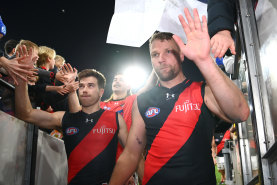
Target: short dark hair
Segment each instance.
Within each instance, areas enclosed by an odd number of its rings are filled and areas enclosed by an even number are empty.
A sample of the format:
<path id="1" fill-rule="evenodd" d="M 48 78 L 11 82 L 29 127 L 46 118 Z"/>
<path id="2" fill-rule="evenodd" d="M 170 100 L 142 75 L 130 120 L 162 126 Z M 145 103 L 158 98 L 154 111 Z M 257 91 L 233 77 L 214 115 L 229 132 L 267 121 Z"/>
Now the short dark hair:
<path id="1" fill-rule="evenodd" d="M 172 35 L 173 37 L 173 34 L 169 32 L 160 32 L 156 31 L 151 37 L 149 40 L 149 48 L 150 48 L 154 40 L 162 40 L 160 41 L 167 40 L 171 40 L 173 39 Z"/>
<path id="2" fill-rule="evenodd" d="M 11 53 L 14 48 L 16 48 L 16 47 L 19 42 L 19 41 L 13 39 L 9 39 L 11 40 L 6 41 L 4 46 L 5 52 L 7 55 Z"/>
<path id="3" fill-rule="evenodd" d="M 90 77 L 95 77 L 97 79 L 99 88 L 103 88 L 104 90 L 106 83 L 106 79 L 103 74 L 98 71 L 94 69 L 86 69 L 82 70 L 82 71 L 78 73 L 78 77 L 79 81 L 83 78 Z"/>

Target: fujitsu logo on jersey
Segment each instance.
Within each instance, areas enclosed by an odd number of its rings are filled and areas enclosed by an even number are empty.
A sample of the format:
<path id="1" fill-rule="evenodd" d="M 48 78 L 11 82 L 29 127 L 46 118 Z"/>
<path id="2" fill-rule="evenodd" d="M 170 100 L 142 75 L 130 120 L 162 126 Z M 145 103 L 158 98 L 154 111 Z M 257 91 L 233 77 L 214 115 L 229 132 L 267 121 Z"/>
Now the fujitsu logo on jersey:
<path id="1" fill-rule="evenodd" d="M 66 129 L 66 135 L 70 135 L 69 136 L 77 134 L 79 131 L 79 129 L 75 127 L 70 127 Z"/>
<path id="2" fill-rule="evenodd" d="M 200 108 L 199 103 L 192 103 L 188 100 L 186 100 L 183 104 L 179 105 L 176 105 L 175 108 L 175 112 L 186 112 L 191 111 L 200 110 Z"/>
<path id="3" fill-rule="evenodd" d="M 160 113 L 160 108 L 153 107 L 149 107 L 145 113 L 145 115 L 147 118 L 151 118 L 154 117 Z"/>
<path id="4" fill-rule="evenodd" d="M 116 130 L 117 129 L 112 128 L 108 128 L 102 127 L 101 128 L 93 129 L 93 134 L 103 134 L 101 135 L 106 134 L 115 134 Z"/>

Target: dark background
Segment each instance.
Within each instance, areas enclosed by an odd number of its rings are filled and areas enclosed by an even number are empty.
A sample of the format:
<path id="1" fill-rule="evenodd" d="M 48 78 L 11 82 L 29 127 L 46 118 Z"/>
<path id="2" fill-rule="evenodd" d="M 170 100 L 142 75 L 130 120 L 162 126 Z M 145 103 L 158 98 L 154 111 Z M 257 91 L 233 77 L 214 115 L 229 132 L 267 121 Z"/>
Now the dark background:
<path id="1" fill-rule="evenodd" d="M 21 1 L 1 1 L 0 8 L 0 14 L 4 23 L 7 28 L 7 35 L 0 40 L 1 47 L 2 49 L 6 40 L 13 39 L 19 40 L 22 39 L 33 41 L 40 46 L 44 45 L 56 50 L 56 53 L 64 57 L 66 61 L 76 68 L 80 71 L 87 68 L 93 68 L 103 73 L 107 79 L 107 84 L 104 96 L 103 98 L 107 98 L 111 93 L 111 84 L 114 74 L 125 67 L 134 64 L 138 64 L 143 67 L 148 74 L 150 74 L 151 68 L 150 58 L 148 48 L 148 41 L 140 48 L 129 47 L 106 43 L 107 35 L 111 19 L 114 12 L 114 1 L 57 1 L 50 0 L 46 1 L 29 1 L 23 0 Z"/>

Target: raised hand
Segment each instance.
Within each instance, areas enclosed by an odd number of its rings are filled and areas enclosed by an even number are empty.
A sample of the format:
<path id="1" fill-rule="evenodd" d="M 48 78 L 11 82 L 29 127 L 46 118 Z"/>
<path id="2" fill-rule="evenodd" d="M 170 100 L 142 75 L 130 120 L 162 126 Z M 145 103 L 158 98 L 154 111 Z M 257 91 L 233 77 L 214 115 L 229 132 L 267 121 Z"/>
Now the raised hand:
<path id="1" fill-rule="evenodd" d="M 56 92 L 60 94 L 60 95 L 64 95 L 69 93 L 69 91 L 66 87 L 66 85 L 61 85 L 63 86 L 57 86 Z"/>
<path id="2" fill-rule="evenodd" d="M 215 58 L 218 57 L 220 58 L 223 57 L 227 50 L 229 48 L 232 54 L 234 55 L 236 54 L 235 49 L 235 45 L 234 41 L 231 36 L 231 34 L 229 30 L 223 30 L 218 32 L 211 38 L 211 42 L 212 52 L 213 53 Z"/>
<path id="3" fill-rule="evenodd" d="M 76 68 L 72 68 L 72 66 L 68 63 L 66 64 L 64 64 L 62 68 L 63 77 L 65 78 L 65 83 L 63 84 L 67 84 L 73 82 L 74 82 L 77 76 L 77 72 L 78 72 Z"/>
<path id="4" fill-rule="evenodd" d="M 65 90 L 66 88 L 68 90 L 68 94 L 69 93 L 76 91 L 79 87 L 79 82 L 78 81 L 74 81 L 69 83 L 65 86 Z"/>
<path id="5" fill-rule="evenodd" d="M 209 57 L 210 57 L 210 40 L 208 32 L 207 21 L 206 16 L 202 16 L 202 25 L 201 27 L 201 23 L 197 9 L 193 9 L 194 20 L 191 16 L 188 9 L 186 7 L 184 10 L 188 23 L 187 23 L 182 15 L 179 15 L 179 19 L 181 23 L 187 38 L 187 42 L 185 45 L 182 41 L 177 35 L 172 36 L 176 42 L 179 46 L 181 50 L 182 54 L 183 54 L 188 58 L 198 64 L 200 63 Z"/>
<path id="6" fill-rule="evenodd" d="M 27 46 L 20 46 L 19 49 L 21 53 L 20 57 L 18 52 L 15 59 L 9 60 L 3 57 L 1 57 L 1 66 L 5 69 L 8 74 L 13 80 L 16 85 L 18 85 L 17 77 L 21 79 L 22 80 L 27 81 L 27 76 L 33 76 L 37 73 L 35 73 L 36 69 L 34 69 L 33 65 L 30 65 L 29 60 L 31 61 L 32 50 L 31 48 L 29 53 L 28 54 L 26 47 Z"/>

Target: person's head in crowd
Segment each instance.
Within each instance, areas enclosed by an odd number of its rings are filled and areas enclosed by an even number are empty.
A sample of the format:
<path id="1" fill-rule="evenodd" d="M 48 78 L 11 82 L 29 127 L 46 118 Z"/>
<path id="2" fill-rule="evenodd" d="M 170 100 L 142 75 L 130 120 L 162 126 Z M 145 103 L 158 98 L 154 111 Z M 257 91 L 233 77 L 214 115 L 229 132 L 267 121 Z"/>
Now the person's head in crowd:
<path id="1" fill-rule="evenodd" d="M 105 100 L 105 102 L 107 102 L 113 100 L 117 100 L 124 99 L 128 96 L 132 95 L 131 91 L 131 87 L 126 81 L 125 77 L 122 73 L 118 73 L 114 76 L 112 84 L 112 93 L 109 99 Z"/>
<path id="2" fill-rule="evenodd" d="M 173 38 L 173 34 L 172 33 L 164 32 L 157 32 L 152 35 L 152 36 L 149 41 L 149 45 L 150 55 L 152 63 L 152 65 L 156 73 L 160 80 L 165 81 L 169 81 L 173 79 L 178 75 L 182 74 L 182 69 L 181 64 L 184 59 L 184 55 L 180 52 L 180 48 L 179 47 Z"/>
<path id="3" fill-rule="evenodd" d="M 80 102 L 83 107 L 90 107 L 90 106 L 100 102 L 100 100 L 104 92 L 104 89 L 106 84 L 106 80 L 103 74 L 99 72 L 94 69 L 85 69 L 78 73 L 79 85 L 79 98 Z"/>
<path id="4" fill-rule="evenodd" d="M 14 54 L 15 56 L 16 47 L 19 42 L 19 41 L 13 39 L 9 39 L 11 40 L 6 41 L 4 47 L 5 53 L 7 56 L 7 57 L 11 58 Z"/>
<path id="5" fill-rule="evenodd" d="M 1 16 L 0 17 L 0 39 L 4 36 L 6 35 L 6 27 L 3 22 Z"/>
<path id="6" fill-rule="evenodd" d="M 20 46 L 21 46 L 25 45 L 27 49 L 27 51 L 29 51 L 31 47 L 33 50 L 32 62 L 35 64 L 33 65 L 35 65 L 38 59 L 39 58 L 38 53 L 39 48 L 38 45 L 31 41 L 27 40 L 20 40 L 19 44 L 17 44 L 15 51 L 17 52 Z"/>
<path id="7" fill-rule="evenodd" d="M 49 70 L 53 69 L 55 64 L 56 51 L 53 49 L 46 46 L 40 46 L 39 49 L 39 54 L 38 52 L 39 58 L 37 62 L 37 67 L 42 68 L 48 71 Z"/>
<path id="8" fill-rule="evenodd" d="M 55 65 L 58 69 L 59 71 L 65 63 L 65 59 L 61 56 L 60 55 L 56 55 L 55 60 Z"/>

